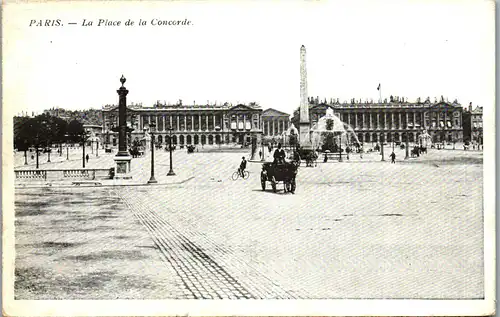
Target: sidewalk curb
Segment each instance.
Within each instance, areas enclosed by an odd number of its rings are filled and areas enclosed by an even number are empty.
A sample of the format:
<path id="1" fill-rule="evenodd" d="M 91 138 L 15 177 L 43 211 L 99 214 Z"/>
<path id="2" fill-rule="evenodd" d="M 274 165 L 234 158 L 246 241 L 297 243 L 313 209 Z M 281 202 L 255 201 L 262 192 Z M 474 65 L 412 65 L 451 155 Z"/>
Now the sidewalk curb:
<path id="1" fill-rule="evenodd" d="M 142 183 L 118 184 L 107 184 L 99 185 L 81 186 L 77 186 L 69 184 L 54 185 L 49 183 L 48 184 L 40 185 L 26 186 L 22 186 L 18 184 L 14 186 L 15 189 L 19 189 L 42 188 L 91 188 L 100 187 L 98 188 L 107 187 L 127 187 L 150 186 L 148 187 L 157 186 L 161 186 L 180 185 L 188 182 L 195 178 L 195 176 L 191 176 L 185 179 L 176 182 L 168 183 L 158 183 L 154 184 Z"/>

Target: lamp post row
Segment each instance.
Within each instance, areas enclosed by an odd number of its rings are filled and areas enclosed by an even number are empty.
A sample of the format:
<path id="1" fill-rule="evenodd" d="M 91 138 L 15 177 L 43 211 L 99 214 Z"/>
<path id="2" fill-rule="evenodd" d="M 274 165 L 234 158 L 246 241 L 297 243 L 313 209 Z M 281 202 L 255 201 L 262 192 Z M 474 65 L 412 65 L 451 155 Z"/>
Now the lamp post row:
<path id="1" fill-rule="evenodd" d="M 156 125 L 152 123 L 148 126 L 150 127 L 151 139 L 151 175 L 148 184 L 155 184 L 159 182 L 155 179 L 154 160 L 154 148 L 155 146 L 154 137 Z M 167 176 L 174 176 L 176 175 L 174 171 L 173 170 L 172 149 L 173 151 L 172 144 L 172 133 L 173 129 L 174 128 L 170 127 L 168 128 L 169 134 L 169 145 L 168 143 L 169 148 L 170 168 L 168 174 L 167 172 Z"/>

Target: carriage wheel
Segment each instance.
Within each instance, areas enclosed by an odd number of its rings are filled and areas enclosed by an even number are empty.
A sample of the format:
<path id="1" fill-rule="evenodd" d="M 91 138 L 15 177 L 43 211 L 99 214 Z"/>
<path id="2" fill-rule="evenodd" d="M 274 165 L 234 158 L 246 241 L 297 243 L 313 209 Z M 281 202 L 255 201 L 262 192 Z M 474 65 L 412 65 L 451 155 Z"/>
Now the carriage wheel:
<path id="1" fill-rule="evenodd" d="M 271 181 L 271 187 L 272 185 L 273 192 L 276 192 L 276 181 L 274 176 L 272 176 Z"/>
<path id="2" fill-rule="evenodd" d="M 296 183 L 295 179 L 296 178 L 292 179 L 291 183 L 291 187 L 290 191 L 292 192 L 292 195 L 295 191 L 296 187 Z"/>
<path id="3" fill-rule="evenodd" d="M 238 179 L 239 175 L 239 173 L 238 172 L 234 172 L 232 175 L 232 179 L 233 181 Z"/>
<path id="4" fill-rule="evenodd" d="M 244 173 L 243 179 L 244 177 L 244 179 L 248 179 L 249 177 L 249 172 L 245 170 Z"/>
<path id="5" fill-rule="evenodd" d="M 261 175 L 261 182 L 262 190 L 265 191 L 266 185 L 266 177 L 263 175 Z"/>
<path id="6" fill-rule="evenodd" d="M 285 192 L 291 192 L 292 190 L 292 186 L 291 181 L 286 181 L 285 184 Z"/>

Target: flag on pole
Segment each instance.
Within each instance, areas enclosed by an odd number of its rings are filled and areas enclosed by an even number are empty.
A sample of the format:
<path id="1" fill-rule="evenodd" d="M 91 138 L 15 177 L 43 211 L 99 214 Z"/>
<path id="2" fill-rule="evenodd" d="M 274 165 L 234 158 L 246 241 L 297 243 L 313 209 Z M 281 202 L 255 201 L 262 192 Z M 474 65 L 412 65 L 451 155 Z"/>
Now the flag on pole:
<path id="1" fill-rule="evenodd" d="M 381 87 L 380 82 L 377 88 L 377 90 L 380 90 Z"/>

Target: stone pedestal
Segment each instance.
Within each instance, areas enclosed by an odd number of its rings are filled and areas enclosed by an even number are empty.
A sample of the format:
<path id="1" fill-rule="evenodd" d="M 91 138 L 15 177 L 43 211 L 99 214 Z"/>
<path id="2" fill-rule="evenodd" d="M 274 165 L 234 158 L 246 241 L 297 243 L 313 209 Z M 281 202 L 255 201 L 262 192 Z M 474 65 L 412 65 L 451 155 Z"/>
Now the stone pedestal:
<path id="1" fill-rule="evenodd" d="M 130 156 L 115 156 L 114 158 L 116 165 L 114 179 L 132 179 L 132 177 L 130 173 L 131 171 L 131 163 L 132 157 Z"/>
<path id="2" fill-rule="evenodd" d="M 260 134 L 252 133 L 251 153 L 251 155 L 250 160 L 253 161 L 257 159 L 257 155 L 260 149 L 259 149 L 261 141 L 260 143 Z"/>
<path id="3" fill-rule="evenodd" d="M 299 143 L 301 148 L 305 150 L 312 150 L 313 146 L 311 141 L 310 128 L 310 123 L 308 122 L 304 122 L 306 123 L 301 122 L 299 128 Z"/>

